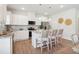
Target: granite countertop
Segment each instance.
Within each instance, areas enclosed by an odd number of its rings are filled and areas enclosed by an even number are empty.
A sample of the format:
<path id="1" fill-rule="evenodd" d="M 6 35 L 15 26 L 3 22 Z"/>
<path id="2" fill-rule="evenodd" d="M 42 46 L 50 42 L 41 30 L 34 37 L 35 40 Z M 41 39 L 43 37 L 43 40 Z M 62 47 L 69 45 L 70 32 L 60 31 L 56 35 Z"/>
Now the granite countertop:
<path id="1" fill-rule="evenodd" d="M 8 37 L 12 36 L 12 32 L 7 32 L 7 33 L 0 35 L 0 38 Z"/>

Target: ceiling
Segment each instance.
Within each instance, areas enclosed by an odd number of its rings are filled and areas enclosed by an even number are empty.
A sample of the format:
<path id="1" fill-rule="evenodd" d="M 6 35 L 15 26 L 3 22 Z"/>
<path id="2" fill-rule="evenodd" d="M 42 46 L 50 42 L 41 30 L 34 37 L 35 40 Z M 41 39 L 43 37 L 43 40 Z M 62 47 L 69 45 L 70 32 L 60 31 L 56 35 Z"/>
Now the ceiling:
<path id="1" fill-rule="evenodd" d="M 79 4 L 61 4 L 63 5 L 57 4 L 9 4 L 7 5 L 8 9 L 8 10 L 13 11 L 27 12 L 33 12 L 38 14 L 49 15 L 50 15 L 63 11 L 71 8 L 79 8 L 78 5 L 79 7 Z"/>

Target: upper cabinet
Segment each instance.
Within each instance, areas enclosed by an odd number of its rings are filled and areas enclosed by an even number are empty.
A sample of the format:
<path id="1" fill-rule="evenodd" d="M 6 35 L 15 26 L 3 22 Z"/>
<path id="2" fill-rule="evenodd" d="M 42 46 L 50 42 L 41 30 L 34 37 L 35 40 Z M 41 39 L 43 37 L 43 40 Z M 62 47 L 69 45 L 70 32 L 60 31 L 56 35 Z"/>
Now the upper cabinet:
<path id="1" fill-rule="evenodd" d="M 10 25 L 11 24 L 12 16 L 11 12 L 7 12 L 6 15 L 5 19 L 6 17 L 6 25 Z"/>
<path id="2" fill-rule="evenodd" d="M 14 25 L 28 25 L 28 20 L 27 16 L 14 14 L 12 16 L 11 24 Z"/>
<path id="3" fill-rule="evenodd" d="M 13 14 L 12 13 L 12 17 L 11 24 L 14 25 L 28 25 L 28 21 L 34 21 L 35 19 L 35 15 L 31 13 L 26 13 L 26 15 L 16 14 L 17 13 Z"/>

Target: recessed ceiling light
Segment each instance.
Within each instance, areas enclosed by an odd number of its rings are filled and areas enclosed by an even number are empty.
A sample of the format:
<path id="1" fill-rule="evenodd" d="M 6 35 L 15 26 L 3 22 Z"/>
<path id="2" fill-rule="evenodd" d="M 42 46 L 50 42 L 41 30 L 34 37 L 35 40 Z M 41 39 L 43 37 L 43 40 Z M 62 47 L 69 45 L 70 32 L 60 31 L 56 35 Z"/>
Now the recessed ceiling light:
<path id="1" fill-rule="evenodd" d="M 21 8 L 23 10 L 26 8 Z"/>
<path id="2" fill-rule="evenodd" d="M 65 5 L 60 5 L 60 8 L 63 8 L 64 6 Z"/>

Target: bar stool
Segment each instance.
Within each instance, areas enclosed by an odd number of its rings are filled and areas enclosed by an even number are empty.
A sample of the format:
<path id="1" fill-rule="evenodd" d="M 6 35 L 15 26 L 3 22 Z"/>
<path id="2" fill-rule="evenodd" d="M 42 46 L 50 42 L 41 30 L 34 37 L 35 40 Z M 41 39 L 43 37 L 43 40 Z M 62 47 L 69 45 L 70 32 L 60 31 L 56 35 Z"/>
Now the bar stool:
<path id="1" fill-rule="evenodd" d="M 62 42 L 63 30 L 64 29 L 59 29 L 56 36 L 57 36 L 57 44 L 61 44 Z"/>
<path id="2" fill-rule="evenodd" d="M 49 33 L 50 39 L 49 37 L 50 41 L 50 47 L 52 51 L 53 46 L 57 45 L 56 44 L 56 39 L 57 29 L 53 30 Z"/>
<path id="3" fill-rule="evenodd" d="M 46 30 L 41 31 L 41 36 L 38 41 L 37 44 L 39 44 L 40 48 L 41 48 L 41 53 L 43 53 L 43 49 L 46 48 L 49 53 L 49 39 L 48 39 L 48 31 Z M 40 41 L 40 42 L 39 41 Z M 38 43 L 39 42 L 39 43 Z"/>

